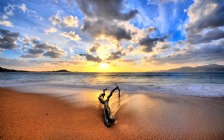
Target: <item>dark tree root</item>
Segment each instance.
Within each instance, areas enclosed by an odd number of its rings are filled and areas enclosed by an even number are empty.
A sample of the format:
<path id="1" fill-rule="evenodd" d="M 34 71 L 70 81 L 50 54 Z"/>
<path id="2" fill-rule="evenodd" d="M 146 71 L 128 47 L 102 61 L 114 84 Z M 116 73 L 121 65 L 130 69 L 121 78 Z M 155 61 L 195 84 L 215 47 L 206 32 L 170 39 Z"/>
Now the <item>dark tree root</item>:
<path id="1" fill-rule="evenodd" d="M 115 118 L 112 114 L 109 106 L 109 102 L 110 98 L 117 89 L 119 92 L 118 91 L 118 95 L 120 98 L 120 90 L 119 86 L 115 83 L 116 87 L 111 91 L 106 100 L 104 100 L 105 92 L 107 89 L 107 88 L 103 90 L 103 93 L 99 95 L 98 100 L 99 98 L 100 104 L 101 102 L 104 106 L 104 115 L 103 119 L 104 117 L 104 122 L 105 126 L 109 127 L 109 126 L 115 122 Z"/>

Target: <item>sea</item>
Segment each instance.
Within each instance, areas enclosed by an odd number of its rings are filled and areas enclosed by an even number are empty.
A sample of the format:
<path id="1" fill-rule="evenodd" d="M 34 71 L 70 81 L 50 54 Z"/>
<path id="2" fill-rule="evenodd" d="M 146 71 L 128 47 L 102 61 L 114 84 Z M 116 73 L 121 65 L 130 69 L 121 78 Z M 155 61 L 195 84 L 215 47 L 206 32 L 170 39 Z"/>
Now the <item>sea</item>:
<path id="1" fill-rule="evenodd" d="M 77 89 L 91 89 L 102 90 L 108 87 L 110 89 L 115 87 L 114 83 L 117 83 L 122 91 L 128 94 L 142 94 L 140 93 L 148 94 L 153 93 L 172 94 L 192 96 L 213 97 L 224 97 L 224 72 L 191 72 L 187 73 L 179 72 L 155 72 L 121 73 L 86 73 L 58 72 L 0 72 L 0 87 L 16 89 L 21 90 L 25 90 L 29 92 L 49 92 L 53 93 L 58 92 L 71 92 Z"/>

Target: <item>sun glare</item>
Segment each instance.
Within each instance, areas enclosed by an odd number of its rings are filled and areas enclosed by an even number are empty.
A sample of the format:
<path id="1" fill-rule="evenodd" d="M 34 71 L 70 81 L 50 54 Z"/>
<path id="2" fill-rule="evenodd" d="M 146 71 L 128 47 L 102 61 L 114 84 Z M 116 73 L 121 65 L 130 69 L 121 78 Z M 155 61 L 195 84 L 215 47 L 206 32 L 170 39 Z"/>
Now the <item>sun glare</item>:
<path id="1" fill-rule="evenodd" d="M 108 63 L 100 63 L 99 67 L 100 65 L 100 68 L 104 69 L 108 69 L 109 65 Z"/>

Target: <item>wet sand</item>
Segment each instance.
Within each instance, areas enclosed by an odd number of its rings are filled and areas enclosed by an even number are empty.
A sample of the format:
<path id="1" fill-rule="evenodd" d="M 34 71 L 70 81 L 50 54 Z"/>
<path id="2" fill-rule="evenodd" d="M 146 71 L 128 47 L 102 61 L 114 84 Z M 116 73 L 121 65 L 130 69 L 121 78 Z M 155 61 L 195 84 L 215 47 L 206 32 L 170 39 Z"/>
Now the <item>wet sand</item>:
<path id="1" fill-rule="evenodd" d="M 90 93 L 90 91 L 85 91 L 86 95 L 77 95 L 73 97 L 79 99 L 72 102 L 68 100 L 69 96 L 65 97 L 56 97 L 44 94 L 24 93 L 0 88 L 0 139 L 59 139 L 57 140 L 66 139 L 224 139 L 224 102 L 223 98 L 208 98 L 159 94 L 158 93 L 140 94 L 129 95 L 122 93 L 120 100 L 115 94 L 111 100 L 111 109 L 117 120 L 115 124 L 109 128 L 105 127 L 103 123 L 103 112 L 102 107 L 95 97 L 100 93 L 96 92 Z"/>

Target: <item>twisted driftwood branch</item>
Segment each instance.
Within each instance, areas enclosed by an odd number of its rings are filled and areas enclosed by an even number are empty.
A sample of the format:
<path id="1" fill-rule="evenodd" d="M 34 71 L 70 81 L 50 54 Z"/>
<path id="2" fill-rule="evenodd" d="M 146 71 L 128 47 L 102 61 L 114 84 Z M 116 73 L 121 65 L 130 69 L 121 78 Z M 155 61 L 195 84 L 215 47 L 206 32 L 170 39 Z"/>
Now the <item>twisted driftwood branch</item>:
<path id="1" fill-rule="evenodd" d="M 110 124 L 115 122 L 115 119 L 111 112 L 109 105 L 109 101 L 111 96 L 113 95 L 114 91 L 118 90 L 119 91 L 118 94 L 119 98 L 120 96 L 120 90 L 119 86 L 115 83 L 116 87 L 111 91 L 106 100 L 104 100 L 105 92 L 108 88 L 104 89 L 102 94 L 100 94 L 98 98 L 100 102 L 104 105 L 104 123 L 108 128 L 110 125 Z"/>

